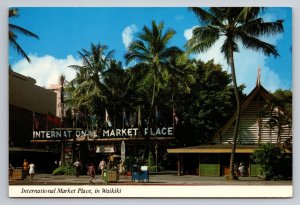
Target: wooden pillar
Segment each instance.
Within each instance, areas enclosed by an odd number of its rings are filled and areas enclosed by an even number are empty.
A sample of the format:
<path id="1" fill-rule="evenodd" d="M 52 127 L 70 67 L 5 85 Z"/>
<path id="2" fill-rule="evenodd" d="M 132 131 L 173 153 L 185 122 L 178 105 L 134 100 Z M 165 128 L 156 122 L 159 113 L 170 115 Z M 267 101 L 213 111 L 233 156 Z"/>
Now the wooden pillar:
<path id="1" fill-rule="evenodd" d="M 200 168 L 201 162 L 201 155 L 199 153 L 199 160 L 198 167 L 199 171 L 198 172 L 199 176 L 201 176 Z"/>
<path id="2" fill-rule="evenodd" d="M 182 154 L 180 158 L 181 164 L 181 168 L 183 176 L 184 175 L 187 173 L 185 173 L 184 164 L 183 158 Z"/>
<path id="3" fill-rule="evenodd" d="M 249 159 L 248 168 L 248 175 L 250 179 L 251 176 L 251 158 L 249 153 L 249 157 L 248 155 Z"/>
<path id="4" fill-rule="evenodd" d="M 181 176 L 181 157 L 178 153 L 177 158 L 177 176 Z"/>

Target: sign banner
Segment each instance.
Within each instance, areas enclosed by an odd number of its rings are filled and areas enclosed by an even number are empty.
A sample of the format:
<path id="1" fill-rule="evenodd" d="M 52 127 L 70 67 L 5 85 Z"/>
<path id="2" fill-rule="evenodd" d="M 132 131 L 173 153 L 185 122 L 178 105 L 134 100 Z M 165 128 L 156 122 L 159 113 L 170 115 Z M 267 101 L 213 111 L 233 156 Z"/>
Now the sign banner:
<path id="1" fill-rule="evenodd" d="M 99 145 L 101 146 L 97 146 L 96 151 L 96 153 L 114 153 L 115 151 L 115 149 L 113 145 Z"/>
<path id="2" fill-rule="evenodd" d="M 96 136 L 95 131 L 74 130 L 70 128 L 66 128 L 65 130 L 61 130 L 41 131 L 33 131 L 33 138 L 34 140 L 55 139 L 71 139 L 74 137 L 90 136 L 100 138 L 109 138 L 109 137 L 113 138 L 122 137 L 122 138 L 129 137 L 138 136 L 140 129 L 143 136 L 158 136 L 156 137 L 163 136 L 173 136 L 173 127 L 164 127 L 160 128 L 147 128 L 141 129 L 137 128 L 115 129 L 109 129 L 100 131 Z"/>

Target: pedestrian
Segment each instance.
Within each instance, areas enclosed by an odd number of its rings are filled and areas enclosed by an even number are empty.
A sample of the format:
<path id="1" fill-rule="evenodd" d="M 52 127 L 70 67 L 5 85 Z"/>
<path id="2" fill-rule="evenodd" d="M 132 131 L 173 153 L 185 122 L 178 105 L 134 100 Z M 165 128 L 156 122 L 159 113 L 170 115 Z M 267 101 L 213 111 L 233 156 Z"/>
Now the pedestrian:
<path id="1" fill-rule="evenodd" d="M 23 169 L 25 177 L 27 177 L 29 174 L 29 161 L 28 163 L 27 159 L 24 159 L 23 165 Z"/>
<path id="2" fill-rule="evenodd" d="M 35 166 L 32 161 L 29 165 L 29 169 L 30 181 L 32 181 L 35 173 Z"/>
<path id="3" fill-rule="evenodd" d="M 14 167 L 13 166 L 10 162 L 9 165 L 9 180 L 11 180 L 12 179 Z"/>
<path id="4" fill-rule="evenodd" d="M 244 174 L 244 166 L 242 162 L 241 162 L 238 169 L 239 169 L 240 176 L 242 176 L 243 178 Z"/>
<path id="5" fill-rule="evenodd" d="M 73 166 L 74 164 L 76 171 L 76 176 L 79 177 L 81 166 L 81 164 L 78 159 L 74 162 Z"/>
<path id="6" fill-rule="evenodd" d="M 121 160 L 119 166 L 119 173 L 124 174 L 125 172 L 124 161 Z"/>
<path id="7" fill-rule="evenodd" d="M 101 179 L 103 176 L 104 170 L 106 167 L 106 163 L 104 159 L 102 159 L 99 164 L 99 168 L 101 173 Z"/>
<path id="8" fill-rule="evenodd" d="M 93 180 L 95 176 L 96 172 L 95 174 L 96 170 L 95 172 L 95 167 L 93 163 L 90 163 L 88 167 L 88 174 L 91 178 L 90 177 L 89 183 L 90 183 L 94 184 Z"/>

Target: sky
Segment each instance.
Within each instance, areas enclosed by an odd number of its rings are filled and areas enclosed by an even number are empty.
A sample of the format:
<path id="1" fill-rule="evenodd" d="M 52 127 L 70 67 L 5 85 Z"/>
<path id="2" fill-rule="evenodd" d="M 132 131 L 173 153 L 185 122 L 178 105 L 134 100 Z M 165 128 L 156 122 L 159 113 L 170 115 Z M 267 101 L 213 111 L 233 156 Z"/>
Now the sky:
<path id="1" fill-rule="evenodd" d="M 33 62 L 29 63 L 23 58 L 10 46 L 9 49 L 9 62 L 12 66 L 13 70 L 27 76 L 35 78 L 38 86 L 47 86 L 58 83 L 58 76 L 64 73 L 68 81 L 73 79 L 76 72 L 67 66 L 72 65 L 80 65 L 81 63 L 78 53 L 81 49 L 85 49 L 89 50 L 91 43 L 99 43 L 108 46 L 109 50 L 115 50 L 114 58 L 122 63 L 124 67 L 131 66 L 125 64 L 124 55 L 129 45 L 141 31 L 144 25 L 150 27 L 152 19 L 158 23 L 163 21 L 165 26 L 164 31 L 168 29 L 173 29 L 176 33 L 170 42 L 169 46 L 176 46 L 183 49 L 186 42 L 192 35 L 192 29 L 200 24 L 195 15 L 185 7 L 138 7 L 134 8 L 128 7 L 68 7 L 23 7 L 19 8 L 20 17 L 9 19 L 10 23 L 18 25 L 31 31 L 39 36 L 39 40 L 20 35 L 17 40 Z M 245 93 L 249 93 L 254 87 L 256 82 L 258 66 L 261 68 L 261 81 L 263 86 L 268 90 L 273 92 L 277 89 L 292 89 L 292 9 L 285 7 L 268 7 L 261 15 L 265 21 L 275 21 L 278 19 L 284 19 L 284 33 L 275 36 L 267 37 L 262 37 L 263 40 L 276 46 L 281 57 L 268 57 L 254 51 L 244 49 L 240 44 L 240 52 L 235 54 L 235 65 L 238 84 L 246 84 Z M 214 46 L 205 53 L 193 54 L 192 57 L 206 61 L 213 59 L 216 63 L 220 63 L 225 71 L 230 73 L 230 69 L 220 51 L 220 47 L 222 40 L 221 38 Z"/>

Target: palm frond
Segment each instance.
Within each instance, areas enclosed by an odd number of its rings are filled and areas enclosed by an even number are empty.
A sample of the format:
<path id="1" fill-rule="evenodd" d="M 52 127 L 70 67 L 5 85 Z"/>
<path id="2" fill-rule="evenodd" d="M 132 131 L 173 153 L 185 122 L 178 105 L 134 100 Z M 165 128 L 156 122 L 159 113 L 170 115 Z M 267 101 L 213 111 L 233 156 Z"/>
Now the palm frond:
<path id="1" fill-rule="evenodd" d="M 13 37 L 11 40 L 10 38 L 10 44 L 14 45 L 13 46 L 21 56 L 25 57 L 28 62 L 30 63 L 31 61 L 29 57 L 28 57 L 26 53 L 22 48 Z"/>
<path id="2" fill-rule="evenodd" d="M 274 57 L 278 57 L 279 55 L 279 54 L 275 46 L 271 44 L 264 42 L 256 38 L 249 36 L 245 34 L 246 35 L 240 35 L 241 41 L 242 39 L 243 46 L 246 46 L 244 47 L 249 48 L 255 51 L 262 52 L 266 55 L 268 56 L 273 55 Z"/>
<path id="3" fill-rule="evenodd" d="M 231 54 L 229 50 L 229 48 L 232 48 L 232 51 L 235 52 L 239 52 L 239 48 L 237 43 L 232 39 L 230 38 L 226 38 L 224 42 L 221 47 L 221 51 L 224 55 L 225 59 L 226 59 L 228 64 L 231 62 L 229 62 L 230 58 L 229 58 Z"/>
<path id="4" fill-rule="evenodd" d="M 274 22 L 264 22 L 262 18 L 257 18 L 238 27 L 237 26 L 238 31 L 240 31 L 244 32 L 253 37 L 266 36 L 270 36 L 278 34 L 284 32 L 283 21 L 284 20 L 278 20 Z"/>
<path id="5" fill-rule="evenodd" d="M 19 26 L 13 24 L 9 24 L 9 28 L 10 32 L 15 32 L 20 33 L 26 36 L 31 37 L 38 39 L 40 38 L 37 35 L 30 31 L 26 29 Z"/>
<path id="6" fill-rule="evenodd" d="M 195 14 L 200 22 L 203 26 L 207 25 L 213 22 L 215 24 L 221 24 L 221 22 L 214 16 L 212 14 L 201 8 L 195 7 L 189 7 L 189 11 L 190 10 L 195 13 Z"/>
<path id="7" fill-rule="evenodd" d="M 186 46 L 188 53 L 193 52 L 201 52 L 205 51 L 211 47 L 219 38 L 220 36 L 219 31 L 216 27 L 210 26 L 207 26 L 203 27 L 198 27 L 194 28 L 192 38 L 187 42 Z"/>

